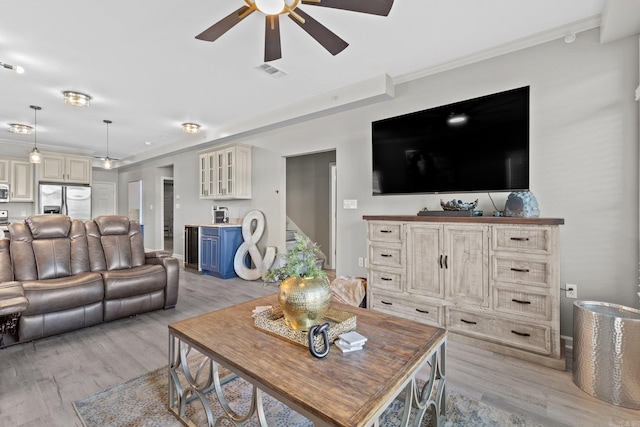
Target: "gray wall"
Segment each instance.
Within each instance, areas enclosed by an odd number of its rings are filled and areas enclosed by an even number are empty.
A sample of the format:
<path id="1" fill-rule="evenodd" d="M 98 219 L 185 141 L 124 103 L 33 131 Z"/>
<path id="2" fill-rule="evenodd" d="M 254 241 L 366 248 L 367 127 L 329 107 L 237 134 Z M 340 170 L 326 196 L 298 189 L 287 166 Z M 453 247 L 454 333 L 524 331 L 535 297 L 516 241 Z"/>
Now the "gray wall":
<path id="1" fill-rule="evenodd" d="M 598 42 L 598 29 L 579 34 L 574 44 L 565 44 L 561 39 L 398 85 L 392 100 L 257 134 L 236 140 L 253 146 L 253 200 L 225 202 L 234 217 L 241 217 L 252 208 L 263 211 L 267 219 L 267 232 L 260 244 L 284 247 L 286 200 L 285 157 L 335 149 L 338 168 L 338 206 L 345 199 L 358 199 L 358 210 L 338 210 L 337 275 L 364 276 L 367 270 L 357 266 L 358 257 L 366 257 L 366 227 L 361 215 L 390 214 L 413 214 L 423 207 L 438 209 L 440 198 L 446 199 L 448 195 L 425 195 L 371 196 L 371 121 L 527 85 L 531 87 L 531 187 L 539 202 L 542 217 L 563 217 L 567 223 L 561 227 L 561 282 L 577 284 L 579 298 L 612 302 L 638 307 L 638 172 L 638 105 L 633 96 L 638 83 L 638 37 L 631 37 L 603 45 Z M 209 222 L 212 202 L 198 199 L 197 152 L 193 151 L 170 156 L 174 169 L 174 191 L 182 208 L 175 210 L 175 233 L 186 223 Z M 168 159 L 159 159 L 125 169 L 120 173 L 119 188 L 126 188 L 127 181 L 141 178 L 144 182 L 145 226 L 160 227 L 147 207 L 152 203 L 159 206 L 159 168 L 170 163 Z M 572 301 L 561 297 L 561 333 L 572 336 Z M 479 208 L 489 213 L 494 210 L 486 194 L 462 194 L 455 197 L 465 200 L 480 199 Z M 508 193 L 493 193 L 498 208 L 503 206 Z M 162 246 L 146 232 L 145 243 L 149 248 Z M 176 254 L 183 252 L 176 238 Z M 119 202 L 124 207 L 123 195 L 121 190 Z"/>
<path id="2" fill-rule="evenodd" d="M 312 241 L 317 243 L 324 254 L 330 257 L 330 217 L 331 211 L 330 188 L 331 184 L 330 177 L 330 164 L 335 163 L 336 157 L 335 151 L 286 158 L 286 213 Z"/>

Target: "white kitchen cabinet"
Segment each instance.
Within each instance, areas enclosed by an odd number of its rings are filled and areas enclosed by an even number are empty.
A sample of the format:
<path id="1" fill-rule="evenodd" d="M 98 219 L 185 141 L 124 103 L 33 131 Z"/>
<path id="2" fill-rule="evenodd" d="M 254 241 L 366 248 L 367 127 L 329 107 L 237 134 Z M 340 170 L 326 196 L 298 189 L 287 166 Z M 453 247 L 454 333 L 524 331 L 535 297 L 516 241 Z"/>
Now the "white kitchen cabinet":
<path id="1" fill-rule="evenodd" d="M 81 156 L 51 153 L 46 153 L 42 152 L 42 161 L 39 168 L 39 181 L 46 182 L 58 182 L 84 184 L 91 184 L 92 172 L 92 158 L 89 156 Z"/>
<path id="2" fill-rule="evenodd" d="M 9 182 L 10 188 L 10 202 L 34 202 L 34 177 L 33 166 L 29 161 L 14 160 L 10 160 L 10 178 Z"/>
<path id="3" fill-rule="evenodd" d="M 7 159 L 0 159 L 0 183 L 8 183 L 9 181 L 10 168 L 9 163 L 10 161 Z"/>
<path id="4" fill-rule="evenodd" d="M 199 198 L 218 200 L 233 199 L 251 199 L 251 147 L 240 144 L 232 144 L 201 152 L 199 156 Z"/>

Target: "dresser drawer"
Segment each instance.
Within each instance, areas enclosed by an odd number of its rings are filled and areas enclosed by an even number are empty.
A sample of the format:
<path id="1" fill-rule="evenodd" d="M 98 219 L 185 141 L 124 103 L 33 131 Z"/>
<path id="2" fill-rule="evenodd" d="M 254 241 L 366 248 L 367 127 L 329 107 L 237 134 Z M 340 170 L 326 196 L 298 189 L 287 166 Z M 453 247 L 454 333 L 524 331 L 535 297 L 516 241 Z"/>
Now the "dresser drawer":
<path id="1" fill-rule="evenodd" d="M 554 250 L 551 246 L 553 241 L 550 228 L 540 227 L 492 226 L 492 249 L 495 251 L 505 251 L 520 252 L 542 254 L 550 254 Z"/>
<path id="2" fill-rule="evenodd" d="M 396 243 L 384 243 L 372 242 L 369 246 L 369 263 L 373 265 L 377 265 L 401 268 L 403 267 L 404 253 L 403 255 L 402 244 Z"/>
<path id="3" fill-rule="evenodd" d="M 446 307 L 446 327 L 451 331 L 511 346 L 546 355 L 551 354 L 550 328 L 544 325 L 530 324 L 497 318 L 487 315 L 460 310 L 455 308 Z"/>
<path id="4" fill-rule="evenodd" d="M 522 257 L 517 257 L 506 255 L 494 255 L 492 258 L 492 279 L 495 281 L 511 283 L 539 287 L 550 288 L 550 262 L 546 259 L 541 259 Z"/>
<path id="5" fill-rule="evenodd" d="M 369 240 L 373 241 L 390 242 L 395 242 L 400 243 L 402 240 L 402 224 L 398 223 L 378 222 L 370 222 L 368 228 Z"/>
<path id="6" fill-rule="evenodd" d="M 442 326 L 442 313 L 443 307 L 438 304 L 427 301 L 422 298 L 406 294 L 401 294 L 395 295 L 390 293 L 378 292 L 374 289 L 371 293 L 371 296 L 368 307 L 374 310 L 402 317 L 435 326 Z"/>
<path id="7" fill-rule="evenodd" d="M 493 300 L 494 310 L 512 314 L 529 316 L 545 320 L 551 320 L 551 300 L 550 295 L 543 293 L 526 292 L 498 286 L 493 286 Z"/>
<path id="8" fill-rule="evenodd" d="M 381 288 L 396 291 L 403 291 L 403 275 L 399 273 L 384 271 L 386 270 L 370 269 L 369 285 L 376 289 Z"/>

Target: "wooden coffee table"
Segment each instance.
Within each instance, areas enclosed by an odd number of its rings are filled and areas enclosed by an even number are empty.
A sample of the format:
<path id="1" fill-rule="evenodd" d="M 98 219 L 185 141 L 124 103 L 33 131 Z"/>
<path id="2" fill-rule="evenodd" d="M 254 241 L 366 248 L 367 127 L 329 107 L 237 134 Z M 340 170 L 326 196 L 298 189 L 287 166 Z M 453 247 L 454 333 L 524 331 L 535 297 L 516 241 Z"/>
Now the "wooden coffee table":
<path id="1" fill-rule="evenodd" d="M 261 425 L 266 425 L 261 404 L 263 391 L 311 420 L 317 426 L 377 426 L 379 417 L 387 406 L 405 390 L 405 410 L 403 425 L 419 425 L 421 416 L 430 411 L 438 426 L 446 418 L 445 360 L 446 330 L 393 316 L 332 302 L 331 307 L 356 314 L 358 332 L 368 338 L 363 350 L 344 354 L 333 344 L 328 355 L 322 359 L 314 358 L 306 348 L 256 328 L 251 313 L 256 306 L 277 305 L 277 295 L 272 295 L 188 319 L 169 325 L 169 409 L 185 426 L 194 425 L 185 415 L 184 405 L 188 400 L 201 399 L 210 425 L 214 425 L 215 420 L 204 395 L 210 392 L 219 392 L 223 387 L 219 381 L 214 379 L 199 385 L 189 375 L 180 382 L 188 350 L 194 348 L 208 357 L 216 373 L 219 364 L 254 385 L 253 398 Z M 424 387 L 417 384 L 416 373 L 428 364 L 431 368 L 429 379 Z M 253 414 L 240 415 L 231 412 L 221 418 L 242 422 Z M 410 419 L 410 411 L 406 411 L 412 404 L 419 416 Z M 230 410 L 223 398 L 222 407 Z"/>

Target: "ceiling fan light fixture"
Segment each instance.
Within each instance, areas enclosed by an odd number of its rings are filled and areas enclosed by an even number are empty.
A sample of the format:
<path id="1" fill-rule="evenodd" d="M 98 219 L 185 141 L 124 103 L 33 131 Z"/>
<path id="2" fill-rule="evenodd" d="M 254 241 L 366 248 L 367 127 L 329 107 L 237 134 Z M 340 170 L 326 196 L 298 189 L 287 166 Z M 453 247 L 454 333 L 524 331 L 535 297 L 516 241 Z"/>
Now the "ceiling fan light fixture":
<path id="1" fill-rule="evenodd" d="M 10 123 L 9 126 L 9 131 L 16 134 L 24 135 L 28 135 L 32 133 L 33 129 L 33 127 L 24 124 Z"/>
<path id="2" fill-rule="evenodd" d="M 201 126 L 199 124 L 195 123 L 183 123 L 182 125 L 182 129 L 185 133 L 192 134 L 198 134 Z"/>
<path id="3" fill-rule="evenodd" d="M 64 102 L 70 105 L 75 106 L 84 107 L 89 106 L 91 101 L 92 97 L 86 94 L 80 92 L 70 91 L 63 91 Z"/>
<path id="4" fill-rule="evenodd" d="M 285 0 L 255 0 L 255 5 L 258 10 L 267 15 L 277 15 L 283 12 L 285 5 Z"/>

